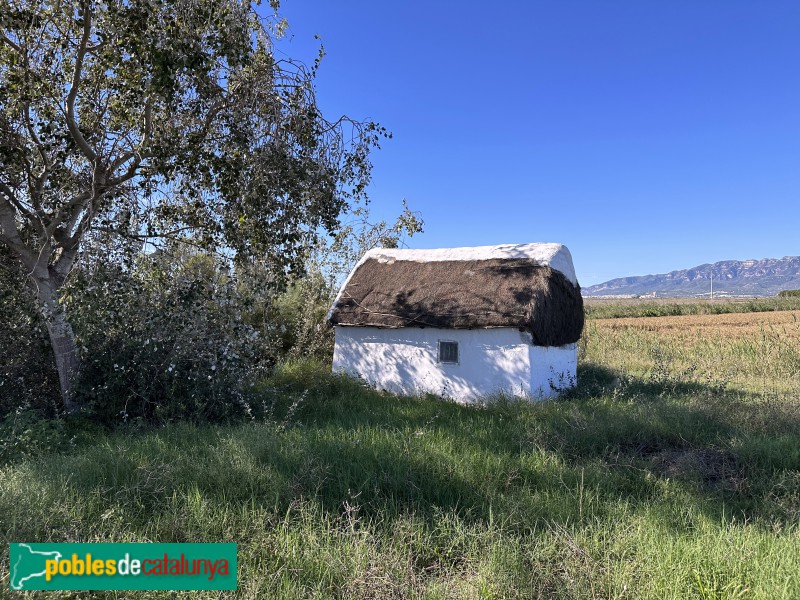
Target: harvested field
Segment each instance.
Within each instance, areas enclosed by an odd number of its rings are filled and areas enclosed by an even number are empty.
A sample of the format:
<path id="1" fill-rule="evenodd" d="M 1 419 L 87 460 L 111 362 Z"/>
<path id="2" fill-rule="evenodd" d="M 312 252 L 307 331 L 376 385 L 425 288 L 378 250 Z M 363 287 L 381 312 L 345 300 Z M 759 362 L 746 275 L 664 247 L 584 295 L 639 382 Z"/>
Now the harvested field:
<path id="1" fill-rule="evenodd" d="M 704 380 L 746 391 L 794 392 L 800 390 L 800 311 L 739 313 L 627 318 L 595 319 L 588 321 L 583 340 L 582 354 L 587 360 L 604 364 L 639 377 L 651 378 L 669 372 L 678 377 Z"/>
<path id="2" fill-rule="evenodd" d="M 739 336 L 746 333 L 758 332 L 766 328 L 782 326 L 781 330 L 789 336 L 800 337 L 800 311 L 787 311 L 690 315 L 655 317 L 634 317 L 596 319 L 592 322 L 601 328 L 618 329 L 630 328 L 651 331 L 675 331 L 712 333 L 727 336 Z"/>

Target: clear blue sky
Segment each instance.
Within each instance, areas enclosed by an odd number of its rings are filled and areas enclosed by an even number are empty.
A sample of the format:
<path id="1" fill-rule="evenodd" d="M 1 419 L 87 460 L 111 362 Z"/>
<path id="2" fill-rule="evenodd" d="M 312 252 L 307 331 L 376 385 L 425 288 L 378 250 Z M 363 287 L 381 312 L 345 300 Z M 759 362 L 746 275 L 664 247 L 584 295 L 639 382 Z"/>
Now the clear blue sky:
<path id="1" fill-rule="evenodd" d="M 425 232 L 410 241 L 419 248 L 545 241 L 563 242 L 571 249 L 580 283 L 585 286 L 622 276 L 664 272 L 719 260 L 776 257 L 800 253 L 800 1 L 586 1 L 554 0 L 477 2 L 346 0 L 283 0 L 282 12 L 291 28 L 281 47 L 285 54 L 311 62 L 320 36 L 327 52 L 318 77 L 319 99 L 325 114 L 376 119 L 395 134 L 374 156 L 373 215 L 388 218 L 398 215 L 403 197 L 426 220 Z"/>

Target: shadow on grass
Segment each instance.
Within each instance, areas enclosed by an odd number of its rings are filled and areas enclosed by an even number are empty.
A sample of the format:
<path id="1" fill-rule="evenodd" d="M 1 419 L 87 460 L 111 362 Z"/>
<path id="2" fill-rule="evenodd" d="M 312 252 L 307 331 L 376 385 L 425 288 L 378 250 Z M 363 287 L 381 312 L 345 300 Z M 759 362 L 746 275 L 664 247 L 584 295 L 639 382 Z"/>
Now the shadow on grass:
<path id="1" fill-rule="evenodd" d="M 775 494 L 794 497 L 800 490 L 787 488 L 780 474 L 800 470 L 800 403 L 795 399 L 740 392 L 729 388 L 726 381 L 696 381 L 659 363 L 647 379 L 632 378 L 597 365 L 582 365 L 579 371 L 579 387 L 558 400 L 533 405 L 502 399 L 488 407 L 470 407 L 428 399 L 400 399 L 360 388 L 344 391 L 321 387 L 296 416 L 305 431 L 320 432 L 306 459 L 327 464 L 332 477 L 318 490 L 321 501 L 345 502 L 346 493 L 356 493 L 380 507 L 391 499 L 398 507 L 425 513 L 427 507 L 449 507 L 482 520 L 494 506 L 512 506 L 534 522 L 576 520 L 583 515 L 577 502 L 589 487 L 596 497 L 595 516 L 620 497 L 633 505 L 651 505 L 664 491 L 665 483 L 695 501 L 699 510 L 716 519 L 735 517 L 768 524 L 795 522 L 799 513 Z M 369 439 L 376 429 L 387 433 L 381 444 Z M 335 438 L 358 431 L 354 443 Z"/>
<path id="2" fill-rule="evenodd" d="M 116 504 L 149 518 L 171 509 L 168 500 L 196 489 L 204 500 L 218 507 L 256 504 L 282 515 L 297 502 L 311 502 L 335 518 L 358 506 L 359 513 L 386 524 L 413 515 L 433 527 L 441 512 L 453 513 L 466 522 L 502 521 L 504 527 L 523 533 L 537 527 L 609 518 L 623 510 L 663 511 L 665 525 L 687 527 L 680 517 L 687 508 L 716 520 L 742 519 L 770 528 L 797 522 L 798 481 L 788 486 L 782 474 L 800 471 L 800 411 L 796 402 L 736 393 L 712 382 L 682 381 L 666 374 L 639 381 L 591 364 L 579 369 L 579 387 L 559 400 L 532 404 L 501 399 L 489 406 L 467 407 L 433 398 L 399 398 L 367 389 L 356 381 L 315 372 L 277 378 L 260 391 L 259 401 L 271 421 L 226 427 L 172 426 L 138 436 L 118 436 L 110 448 L 80 451 L 53 467 L 47 460 L 29 462 L 27 468 L 41 483 L 74 488 L 81 496 L 101 498 L 101 506 Z"/>

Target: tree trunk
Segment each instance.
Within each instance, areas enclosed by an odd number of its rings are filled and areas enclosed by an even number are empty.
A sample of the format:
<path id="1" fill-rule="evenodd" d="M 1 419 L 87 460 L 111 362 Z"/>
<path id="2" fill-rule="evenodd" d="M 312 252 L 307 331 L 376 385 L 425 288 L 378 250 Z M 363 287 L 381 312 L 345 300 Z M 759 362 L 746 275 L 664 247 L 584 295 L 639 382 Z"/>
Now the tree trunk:
<path id="1" fill-rule="evenodd" d="M 67 318 L 62 306 L 58 303 L 58 290 L 47 281 L 37 280 L 36 285 L 37 298 L 43 310 L 50 339 L 56 362 L 62 398 L 65 411 L 71 414 L 76 412 L 81 408 L 75 400 L 74 389 L 80 370 L 81 360 L 73 329 Z"/>
<path id="2" fill-rule="evenodd" d="M 74 400 L 74 388 L 80 369 L 80 356 L 74 333 L 63 312 L 59 312 L 47 325 L 52 347 L 55 355 L 60 385 L 64 407 L 67 413 L 76 413 L 80 407 Z"/>

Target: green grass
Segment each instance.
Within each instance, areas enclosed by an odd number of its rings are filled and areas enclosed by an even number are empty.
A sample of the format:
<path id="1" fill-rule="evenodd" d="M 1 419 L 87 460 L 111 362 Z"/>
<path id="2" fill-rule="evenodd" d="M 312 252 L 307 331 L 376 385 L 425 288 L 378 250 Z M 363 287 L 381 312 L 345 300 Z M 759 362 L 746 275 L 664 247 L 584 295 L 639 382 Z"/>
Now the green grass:
<path id="1" fill-rule="evenodd" d="M 689 298 L 649 299 L 645 298 L 627 299 L 604 299 L 597 297 L 585 298 L 585 310 L 587 319 L 694 315 L 800 310 L 800 296 L 789 295 L 784 297 L 750 298 L 746 299 L 738 298 L 703 299 Z"/>
<path id="2" fill-rule="evenodd" d="M 724 381 L 689 376 L 652 351 L 640 362 L 637 342 L 630 339 L 629 365 L 619 353 L 613 367 L 603 357 L 615 343 L 614 333 L 592 330 L 582 350 L 579 389 L 561 400 L 531 405 L 500 400 L 488 407 L 464 407 L 432 398 L 399 398 L 371 391 L 351 380 L 327 375 L 325 368 L 307 364 L 289 366 L 262 387 L 257 398 L 269 420 L 225 427 L 173 424 L 157 429 L 74 436 L 65 425 L 73 444 L 58 452 L 44 446 L 39 456 L 18 456 L 0 468 L 0 529 L 5 547 L 0 559 L 0 594 L 8 593 L 8 542 L 81 541 L 238 542 L 240 569 L 238 597 L 317 598 L 800 598 L 800 409 L 796 395 L 739 391 Z"/>

